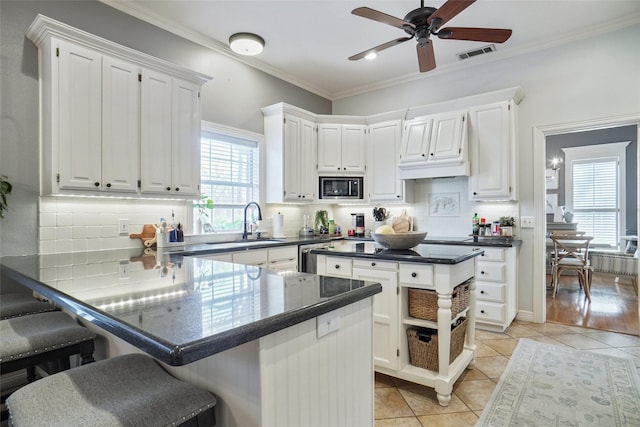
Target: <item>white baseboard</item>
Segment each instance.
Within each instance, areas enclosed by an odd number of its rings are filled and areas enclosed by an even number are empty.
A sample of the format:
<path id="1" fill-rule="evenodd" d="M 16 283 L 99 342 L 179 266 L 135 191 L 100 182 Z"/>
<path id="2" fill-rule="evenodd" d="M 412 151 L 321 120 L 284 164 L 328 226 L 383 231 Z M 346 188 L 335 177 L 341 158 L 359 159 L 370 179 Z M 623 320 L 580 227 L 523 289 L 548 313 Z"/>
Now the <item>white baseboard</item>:
<path id="1" fill-rule="evenodd" d="M 536 323 L 534 319 L 534 313 L 531 311 L 518 310 L 516 317 L 517 321 L 518 320 Z"/>

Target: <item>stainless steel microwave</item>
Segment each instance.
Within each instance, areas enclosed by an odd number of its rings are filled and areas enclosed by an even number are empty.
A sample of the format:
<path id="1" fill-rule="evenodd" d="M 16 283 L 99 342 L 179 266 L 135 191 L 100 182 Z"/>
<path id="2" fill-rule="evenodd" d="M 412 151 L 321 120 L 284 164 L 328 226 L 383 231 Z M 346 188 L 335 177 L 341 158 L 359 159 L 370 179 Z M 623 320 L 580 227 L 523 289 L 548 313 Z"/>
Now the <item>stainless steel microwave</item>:
<path id="1" fill-rule="evenodd" d="M 362 177 L 319 177 L 319 191 L 320 199 L 332 199 L 355 200 L 362 200 L 364 191 Z"/>

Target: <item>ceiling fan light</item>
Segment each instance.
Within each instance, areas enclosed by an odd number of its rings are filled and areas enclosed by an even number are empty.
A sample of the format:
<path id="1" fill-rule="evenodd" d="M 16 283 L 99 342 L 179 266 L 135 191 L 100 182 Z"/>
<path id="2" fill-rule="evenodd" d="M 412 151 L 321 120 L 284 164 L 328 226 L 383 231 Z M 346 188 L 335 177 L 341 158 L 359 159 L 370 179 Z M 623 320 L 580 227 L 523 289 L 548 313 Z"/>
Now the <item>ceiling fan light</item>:
<path id="1" fill-rule="evenodd" d="M 265 41 L 260 36 L 250 33 L 235 33 L 229 39 L 229 43 L 231 50 L 241 55 L 252 56 L 260 54 L 264 50 Z"/>
<path id="2" fill-rule="evenodd" d="M 377 52 L 373 51 L 371 52 L 370 52 L 365 55 L 365 59 L 370 60 L 372 60 L 376 58 L 377 56 Z"/>

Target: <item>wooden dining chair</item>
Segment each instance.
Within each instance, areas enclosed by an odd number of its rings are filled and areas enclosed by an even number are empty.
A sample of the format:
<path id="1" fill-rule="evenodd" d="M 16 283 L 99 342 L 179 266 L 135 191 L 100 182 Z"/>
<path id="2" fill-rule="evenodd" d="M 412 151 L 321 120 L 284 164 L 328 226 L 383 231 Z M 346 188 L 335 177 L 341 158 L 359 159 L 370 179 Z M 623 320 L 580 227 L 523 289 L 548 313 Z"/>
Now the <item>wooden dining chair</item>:
<path id="1" fill-rule="evenodd" d="M 563 270 L 575 271 L 578 275 L 579 283 L 584 290 L 587 299 L 591 302 L 590 290 L 592 277 L 592 271 L 589 259 L 589 246 L 593 236 L 561 235 L 551 235 L 550 237 L 553 242 L 552 280 L 553 292 L 552 296 L 555 298 L 558 288 L 560 275 Z"/>

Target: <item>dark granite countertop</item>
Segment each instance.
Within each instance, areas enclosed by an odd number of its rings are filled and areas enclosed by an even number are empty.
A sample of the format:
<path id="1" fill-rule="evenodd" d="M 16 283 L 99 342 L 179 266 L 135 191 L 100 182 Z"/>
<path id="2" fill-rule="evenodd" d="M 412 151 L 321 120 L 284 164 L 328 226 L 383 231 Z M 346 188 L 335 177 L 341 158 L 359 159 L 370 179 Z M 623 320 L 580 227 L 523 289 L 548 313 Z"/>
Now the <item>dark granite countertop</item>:
<path id="1" fill-rule="evenodd" d="M 385 249 L 379 246 L 374 242 L 357 242 L 344 240 L 335 242 L 326 247 L 312 249 L 311 252 L 316 254 L 386 260 L 438 264 L 456 264 L 482 254 L 483 250 L 460 246 L 428 244 L 421 244 L 411 249 L 405 250 L 395 250 Z"/>
<path id="2" fill-rule="evenodd" d="M 2 278 L 17 281 L 85 320 L 117 336 L 162 361 L 175 366 L 187 364 L 337 309 L 381 292 L 379 283 L 295 273 L 284 275 L 261 268 L 178 255 L 148 255 L 139 250 L 113 250 L 78 253 L 8 257 L 0 258 Z"/>

